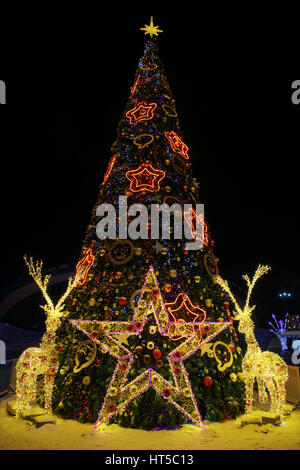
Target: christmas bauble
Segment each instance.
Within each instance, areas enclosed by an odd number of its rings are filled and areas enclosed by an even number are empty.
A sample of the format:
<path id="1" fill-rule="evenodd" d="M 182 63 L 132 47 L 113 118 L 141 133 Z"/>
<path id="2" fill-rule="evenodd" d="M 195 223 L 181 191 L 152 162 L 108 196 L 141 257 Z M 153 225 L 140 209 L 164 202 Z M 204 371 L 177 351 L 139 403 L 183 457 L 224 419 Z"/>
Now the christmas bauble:
<path id="1" fill-rule="evenodd" d="M 137 346 L 135 350 L 136 353 L 140 355 L 140 353 L 141 355 L 143 351 L 143 347 L 141 346 Z"/>
<path id="2" fill-rule="evenodd" d="M 90 385 L 91 381 L 91 377 L 89 376 L 85 376 L 84 378 L 83 376 L 82 383 L 82 384 L 86 386 Z"/>
<path id="3" fill-rule="evenodd" d="M 154 359 L 160 359 L 162 354 L 161 355 L 161 351 L 157 349 L 156 349 L 153 351 L 153 355 Z"/>
<path id="4" fill-rule="evenodd" d="M 149 332 L 149 333 L 153 335 L 154 334 L 157 332 L 157 327 L 153 325 L 151 327 L 150 325 Z"/>
<path id="5" fill-rule="evenodd" d="M 213 383 L 213 381 L 211 377 L 205 377 L 203 381 L 203 382 L 206 387 L 210 387 Z"/>
<path id="6" fill-rule="evenodd" d="M 167 285 L 164 285 L 163 289 L 165 293 L 170 293 L 172 288 L 173 287 L 169 284 L 165 284 Z"/>
<path id="7" fill-rule="evenodd" d="M 120 306 L 125 306 L 127 303 L 127 299 L 124 297 L 120 297 L 119 300 L 119 302 L 118 300 Z"/>
<path id="8" fill-rule="evenodd" d="M 145 364 L 149 364 L 151 360 L 150 354 L 149 356 L 148 354 L 143 356 L 145 357 L 143 359 Z"/>

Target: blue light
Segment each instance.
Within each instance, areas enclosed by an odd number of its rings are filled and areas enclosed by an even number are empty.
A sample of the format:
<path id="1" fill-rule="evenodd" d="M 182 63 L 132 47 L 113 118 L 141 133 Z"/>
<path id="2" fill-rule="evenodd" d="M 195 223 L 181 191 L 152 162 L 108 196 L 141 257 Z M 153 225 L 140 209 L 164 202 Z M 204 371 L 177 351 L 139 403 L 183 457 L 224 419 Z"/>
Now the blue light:
<path id="1" fill-rule="evenodd" d="M 281 293 L 279 293 L 278 296 L 282 298 L 283 297 L 292 297 L 292 294 L 291 293 L 283 292 Z"/>

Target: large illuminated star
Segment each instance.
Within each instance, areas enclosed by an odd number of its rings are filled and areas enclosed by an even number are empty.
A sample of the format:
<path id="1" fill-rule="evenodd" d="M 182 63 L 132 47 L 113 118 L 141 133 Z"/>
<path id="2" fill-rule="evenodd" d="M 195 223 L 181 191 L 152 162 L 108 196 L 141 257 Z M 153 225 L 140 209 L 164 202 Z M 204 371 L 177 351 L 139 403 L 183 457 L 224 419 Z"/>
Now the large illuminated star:
<path id="1" fill-rule="evenodd" d="M 137 307 L 134 313 L 132 321 L 117 321 L 69 320 L 72 324 L 105 350 L 118 360 L 100 412 L 95 427 L 97 429 L 138 396 L 151 387 L 165 399 L 171 403 L 199 427 L 204 427 L 183 361 L 193 354 L 228 327 L 231 323 L 212 323 L 204 322 L 182 323 L 170 322 L 152 265 L 148 272 Z M 126 379 L 134 358 L 134 354 L 116 339 L 117 335 L 140 335 L 146 323 L 147 317 L 150 313 L 154 315 L 159 333 L 170 338 L 182 335 L 183 341 L 170 352 L 167 357 L 174 380 L 175 386 L 171 384 L 150 367 L 135 378 L 129 383 Z M 195 334 L 195 324 L 199 327 Z"/>
<path id="2" fill-rule="evenodd" d="M 140 30 L 145 31 L 145 35 L 149 34 L 152 39 L 152 37 L 153 35 L 158 36 L 158 33 L 160 33 L 164 31 L 157 29 L 160 27 L 158 26 L 154 26 L 153 21 L 153 16 L 151 16 L 150 23 L 150 25 L 145 25 L 145 27 L 144 28 L 140 28 Z"/>
<path id="3" fill-rule="evenodd" d="M 134 192 L 144 191 L 148 191 L 153 192 L 159 191 L 160 187 L 160 183 L 165 177 L 165 172 L 154 168 L 150 163 L 145 163 L 135 170 L 131 170 L 126 173 L 126 177 L 130 182 L 130 190 Z"/>

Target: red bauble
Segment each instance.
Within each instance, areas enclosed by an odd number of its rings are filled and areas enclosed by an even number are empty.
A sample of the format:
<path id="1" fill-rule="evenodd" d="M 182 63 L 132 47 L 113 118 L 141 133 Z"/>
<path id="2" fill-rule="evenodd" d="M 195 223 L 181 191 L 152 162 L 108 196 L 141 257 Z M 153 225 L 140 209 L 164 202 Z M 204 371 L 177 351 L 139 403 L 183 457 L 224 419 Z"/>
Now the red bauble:
<path id="1" fill-rule="evenodd" d="M 160 350 L 157 349 L 153 351 L 153 355 L 154 359 L 160 359 L 162 355 Z"/>
<path id="2" fill-rule="evenodd" d="M 210 387 L 213 383 L 213 381 L 211 377 L 205 377 L 203 381 L 203 382 L 206 387 Z"/>
<path id="3" fill-rule="evenodd" d="M 127 299 L 124 297 L 120 297 L 118 302 L 120 306 L 125 306 L 127 303 Z"/>

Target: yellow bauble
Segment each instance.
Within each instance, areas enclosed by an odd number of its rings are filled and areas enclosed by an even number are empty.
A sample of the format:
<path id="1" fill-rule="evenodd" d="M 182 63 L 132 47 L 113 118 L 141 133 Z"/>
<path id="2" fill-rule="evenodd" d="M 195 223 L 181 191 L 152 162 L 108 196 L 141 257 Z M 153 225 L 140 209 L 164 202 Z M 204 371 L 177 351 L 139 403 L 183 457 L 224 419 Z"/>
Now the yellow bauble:
<path id="1" fill-rule="evenodd" d="M 240 381 L 244 381 L 244 376 L 242 372 L 239 372 L 237 375 L 237 376 Z"/>
<path id="2" fill-rule="evenodd" d="M 89 376 L 85 376 L 84 378 L 83 376 L 82 383 L 82 384 L 86 386 L 90 385 L 91 381 L 91 377 Z"/>

